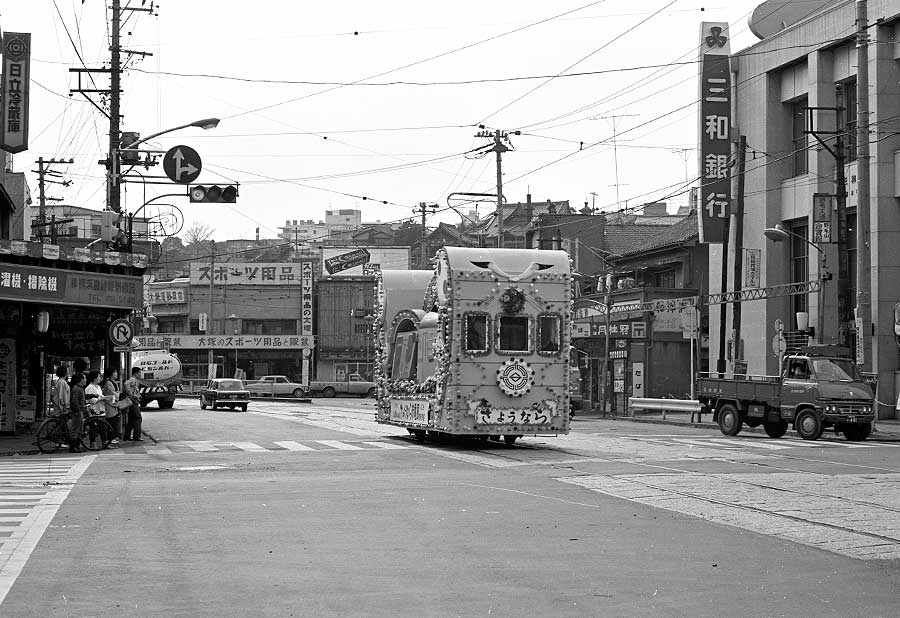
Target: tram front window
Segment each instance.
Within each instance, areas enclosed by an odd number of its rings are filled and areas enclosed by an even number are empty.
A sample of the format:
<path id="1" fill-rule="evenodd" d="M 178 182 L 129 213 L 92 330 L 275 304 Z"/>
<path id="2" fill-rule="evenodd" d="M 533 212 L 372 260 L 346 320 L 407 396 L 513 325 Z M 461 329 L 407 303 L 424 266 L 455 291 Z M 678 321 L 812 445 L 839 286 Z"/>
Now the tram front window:
<path id="1" fill-rule="evenodd" d="M 466 351 L 473 352 L 483 352 L 487 350 L 487 315 L 470 315 L 466 315 L 466 340 L 465 345 Z"/>
<path id="2" fill-rule="evenodd" d="M 558 316 L 539 316 L 539 352 L 557 352 L 559 348 L 560 334 L 559 330 L 560 321 Z"/>
<path id="3" fill-rule="evenodd" d="M 529 328 L 529 317 L 507 316 L 500 316 L 499 349 L 504 352 L 527 352 L 529 349 L 529 340 L 528 336 Z"/>

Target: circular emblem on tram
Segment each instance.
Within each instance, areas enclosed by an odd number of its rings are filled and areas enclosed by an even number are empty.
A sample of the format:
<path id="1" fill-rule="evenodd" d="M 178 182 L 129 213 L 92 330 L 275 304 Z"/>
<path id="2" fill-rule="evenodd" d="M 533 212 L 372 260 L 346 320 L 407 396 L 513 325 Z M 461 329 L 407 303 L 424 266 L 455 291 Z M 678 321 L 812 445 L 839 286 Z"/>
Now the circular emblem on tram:
<path id="1" fill-rule="evenodd" d="M 533 383 L 533 378 L 534 372 L 530 365 L 522 359 L 511 358 L 502 363 L 500 367 L 497 371 L 497 382 L 502 391 L 508 396 L 517 397 L 529 392 Z"/>

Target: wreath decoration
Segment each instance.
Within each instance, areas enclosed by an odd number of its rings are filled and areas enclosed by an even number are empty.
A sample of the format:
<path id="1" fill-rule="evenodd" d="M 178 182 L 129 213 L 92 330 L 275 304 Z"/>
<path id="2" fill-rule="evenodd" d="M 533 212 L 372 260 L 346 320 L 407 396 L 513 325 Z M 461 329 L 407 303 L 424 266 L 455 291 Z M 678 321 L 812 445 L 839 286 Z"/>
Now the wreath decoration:
<path id="1" fill-rule="evenodd" d="M 525 302 L 525 296 L 523 292 L 517 288 L 509 287 L 501 295 L 499 299 L 505 313 L 513 314 L 517 314 L 524 308 Z"/>

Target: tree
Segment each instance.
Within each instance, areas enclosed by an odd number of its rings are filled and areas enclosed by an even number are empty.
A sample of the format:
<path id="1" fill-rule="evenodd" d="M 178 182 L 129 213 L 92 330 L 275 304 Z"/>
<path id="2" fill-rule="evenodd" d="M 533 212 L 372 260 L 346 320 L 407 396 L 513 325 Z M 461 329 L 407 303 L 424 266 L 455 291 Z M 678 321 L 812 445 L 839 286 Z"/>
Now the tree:
<path id="1" fill-rule="evenodd" d="M 190 246 L 195 244 L 204 242 L 211 239 L 214 229 L 210 225 L 198 222 L 195 222 L 184 234 L 185 245 Z"/>

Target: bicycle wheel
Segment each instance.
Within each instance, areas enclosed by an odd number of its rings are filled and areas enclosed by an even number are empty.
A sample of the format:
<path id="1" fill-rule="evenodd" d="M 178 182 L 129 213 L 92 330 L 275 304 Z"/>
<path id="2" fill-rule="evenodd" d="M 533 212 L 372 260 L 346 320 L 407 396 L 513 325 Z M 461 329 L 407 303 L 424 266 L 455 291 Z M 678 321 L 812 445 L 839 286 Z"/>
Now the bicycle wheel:
<path id="1" fill-rule="evenodd" d="M 51 417 L 42 422 L 36 434 L 36 442 L 39 449 L 42 453 L 49 454 L 56 452 L 62 446 L 68 443 L 68 427 L 66 421 L 57 417 Z"/>
<path id="2" fill-rule="evenodd" d="M 97 451 L 107 448 L 113 436 L 113 429 L 105 419 L 101 417 L 92 417 L 85 420 L 81 438 L 82 445 L 86 450 Z"/>

